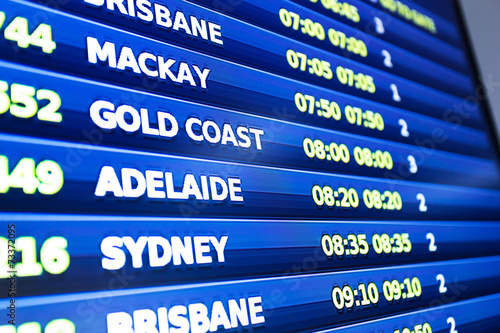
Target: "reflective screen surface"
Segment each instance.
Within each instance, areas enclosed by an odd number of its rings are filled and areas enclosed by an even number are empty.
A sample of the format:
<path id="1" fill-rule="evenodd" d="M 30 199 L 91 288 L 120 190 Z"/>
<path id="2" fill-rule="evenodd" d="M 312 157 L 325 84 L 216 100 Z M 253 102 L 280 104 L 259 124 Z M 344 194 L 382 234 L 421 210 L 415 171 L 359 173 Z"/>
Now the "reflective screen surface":
<path id="1" fill-rule="evenodd" d="M 1 0 L 0 13 L 0 333 L 166 333 L 247 332 L 450 333 L 497 332 L 500 319 L 500 175 L 498 150 L 459 10 L 455 1 L 365 0 Z"/>

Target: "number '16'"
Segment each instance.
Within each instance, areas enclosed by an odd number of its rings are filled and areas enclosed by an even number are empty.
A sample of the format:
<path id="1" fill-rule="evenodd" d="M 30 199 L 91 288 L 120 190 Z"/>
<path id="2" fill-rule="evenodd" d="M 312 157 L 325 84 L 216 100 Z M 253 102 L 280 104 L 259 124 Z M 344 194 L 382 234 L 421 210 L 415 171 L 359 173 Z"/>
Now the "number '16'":
<path id="1" fill-rule="evenodd" d="M 70 261 L 70 257 L 66 249 L 68 244 L 67 240 L 62 237 L 52 237 L 47 239 L 43 244 L 40 251 L 40 262 L 37 262 L 37 257 L 36 240 L 32 237 L 19 237 L 15 242 L 15 251 L 22 253 L 22 261 L 18 261 L 13 268 L 8 261 L 12 254 L 8 249 L 14 248 L 9 246 L 9 240 L 0 236 L 0 278 L 6 278 L 10 277 L 10 271 L 16 271 L 17 277 L 37 276 L 41 275 L 44 270 L 52 274 L 61 274 L 69 268 Z"/>

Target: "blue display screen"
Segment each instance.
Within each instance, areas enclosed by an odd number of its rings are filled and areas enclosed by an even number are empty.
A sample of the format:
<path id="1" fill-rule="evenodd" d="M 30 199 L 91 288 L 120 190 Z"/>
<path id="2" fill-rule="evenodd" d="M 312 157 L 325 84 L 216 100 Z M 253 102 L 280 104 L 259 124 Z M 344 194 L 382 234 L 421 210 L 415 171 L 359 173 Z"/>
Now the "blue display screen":
<path id="1" fill-rule="evenodd" d="M 189 0 L 1 0 L 0 13 L 0 333 L 169 333 L 242 332 L 471 333 L 499 331 L 500 313 L 500 179 L 498 148 L 457 3 L 451 0 Z"/>

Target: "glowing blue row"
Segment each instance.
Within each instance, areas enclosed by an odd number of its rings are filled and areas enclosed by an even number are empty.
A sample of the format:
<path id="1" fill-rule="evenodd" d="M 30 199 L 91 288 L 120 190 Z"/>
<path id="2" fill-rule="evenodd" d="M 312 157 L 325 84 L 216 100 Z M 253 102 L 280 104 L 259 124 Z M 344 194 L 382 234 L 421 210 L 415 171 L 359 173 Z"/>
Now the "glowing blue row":
<path id="1" fill-rule="evenodd" d="M 345 272 L 361 268 L 390 266 L 475 257 L 500 255 L 500 227 L 498 223 L 458 222 L 348 222 L 272 220 L 216 219 L 203 219 L 193 216 L 182 218 L 153 218 L 120 216 L 56 215 L 22 214 L 0 214 L 4 230 L 13 225 L 18 242 L 17 265 L 19 284 L 23 286 L 17 293 L 18 297 L 95 291 L 107 288 L 110 275 L 122 274 L 135 276 L 124 288 L 128 289 L 146 286 L 159 286 L 262 277 L 283 276 L 340 271 Z M 56 237 L 63 237 L 66 241 L 65 251 L 69 254 L 69 266 L 61 272 L 42 270 L 39 275 L 19 271 L 24 259 L 48 250 Z M 21 252 L 21 244 L 25 238 L 33 238 L 35 243 L 32 251 L 25 247 Z M 8 279 L 0 279 L 0 287 L 8 289 Z"/>
<path id="2" fill-rule="evenodd" d="M 6 135 L 0 135 L 1 152 L 8 160 L 10 173 L 22 158 L 31 158 L 36 165 L 45 160 L 55 161 L 62 169 L 65 184 L 61 184 L 61 176 L 44 181 L 45 172 L 40 172 L 40 184 L 49 183 L 37 189 L 41 194 L 27 194 L 16 188 L 23 185 L 13 176 L 11 189 L 1 196 L 0 207 L 2 211 L 30 211 L 114 214 L 123 210 L 133 215 L 168 216 L 178 216 L 202 207 L 200 214 L 207 217 L 222 216 L 228 217 L 283 218 L 337 218 L 406 219 L 411 220 L 434 219 L 464 219 L 497 220 L 500 197 L 500 191 L 442 185 L 433 185 L 404 181 L 395 181 L 284 169 L 224 162 L 216 162 L 197 159 L 111 148 Z M 60 175 L 59 171 L 51 164 L 52 174 Z M 24 192 L 29 192 L 32 187 L 23 183 Z M 28 195 L 31 199 L 28 206 L 25 201 Z"/>

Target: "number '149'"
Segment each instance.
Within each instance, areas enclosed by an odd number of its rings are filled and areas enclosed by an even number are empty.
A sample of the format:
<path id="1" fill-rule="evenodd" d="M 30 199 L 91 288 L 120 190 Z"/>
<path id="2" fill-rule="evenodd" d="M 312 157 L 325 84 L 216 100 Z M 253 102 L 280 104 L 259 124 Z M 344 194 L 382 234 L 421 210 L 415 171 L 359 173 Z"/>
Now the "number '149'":
<path id="1" fill-rule="evenodd" d="M 33 159 L 29 158 L 22 158 L 9 174 L 9 162 L 6 156 L 0 155 L 0 193 L 7 193 L 10 188 L 17 188 L 22 189 L 25 194 L 33 194 L 38 190 L 39 193 L 46 195 L 53 195 L 59 192 L 63 185 L 64 181 L 63 171 L 56 162 L 48 160 L 44 160 L 37 165 Z"/>

